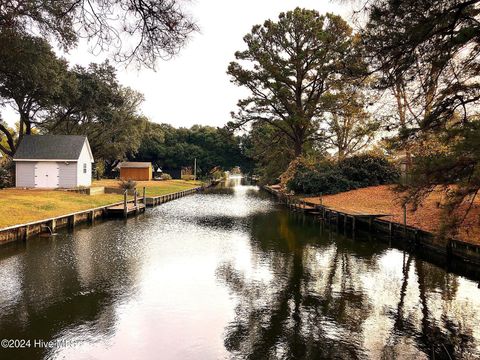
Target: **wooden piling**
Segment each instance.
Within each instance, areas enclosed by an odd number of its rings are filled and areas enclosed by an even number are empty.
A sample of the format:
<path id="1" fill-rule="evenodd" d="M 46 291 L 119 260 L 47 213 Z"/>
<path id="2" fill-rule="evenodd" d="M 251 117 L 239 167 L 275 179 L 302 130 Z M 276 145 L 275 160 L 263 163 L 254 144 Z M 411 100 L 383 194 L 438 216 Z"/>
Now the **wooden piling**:
<path id="1" fill-rule="evenodd" d="M 128 216 L 127 198 L 127 191 L 125 191 L 124 194 L 124 202 L 123 206 L 124 212 L 124 217 L 127 218 Z"/>
<path id="2" fill-rule="evenodd" d="M 75 226 L 76 218 L 75 214 L 68 216 L 68 227 L 69 229 L 73 229 Z"/>
<path id="3" fill-rule="evenodd" d="M 49 226 L 52 233 L 55 232 L 56 228 L 56 219 L 52 219 L 49 223 L 49 225 L 47 226 Z"/>

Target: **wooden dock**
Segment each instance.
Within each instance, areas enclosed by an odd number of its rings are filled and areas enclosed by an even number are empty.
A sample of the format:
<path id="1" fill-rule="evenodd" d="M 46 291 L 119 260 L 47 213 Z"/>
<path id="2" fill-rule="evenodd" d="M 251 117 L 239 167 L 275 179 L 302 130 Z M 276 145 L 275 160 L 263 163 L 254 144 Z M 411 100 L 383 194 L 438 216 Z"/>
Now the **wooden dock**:
<path id="1" fill-rule="evenodd" d="M 349 223 L 350 223 L 353 234 L 356 230 L 357 221 L 363 220 L 369 224 L 369 230 L 371 230 L 374 220 L 392 216 L 390 214 L 362 212 L 339 208 L 333 208 L 302 200 L 287 197 L 287 205 L 292 210 L 301 212 L 320 217 L 323 220 L 330 224 L 335 222 L 338 226 L 342 221 L 345 228 L 345 230 Z"/>
<path id="2" fill-rule="evenodd" d="M 262 188 L 279 199 L 283 203 L 291 210 L 305 214 L 312 215 L 330 226 L 334 226 L 337 230 L 342 227 L 345 234 L 350 228 L 353 238 L 359 228 L 381 235 L 386 235 L 391 240 L 397 240 L 408 246 L 420 247 L 429 251 L 434 251 L 439 254 L 448 258 L 454 257 L 462 261 L 480 265 L 480 245 L 470 243 L 457 239 L 448 239 L 440 243 L 436 239 L 435 235 L 427 231 L 411 226 L 407 225 L 404 216 L 404 224 L 387 219 L 393 215 L 381 213 L 374 213 L 355 211 L 337 207 L 333 208 L 321 204 L 310 202 L 305 199 L 300 199 L 290 194 L 286 194 L 275 187 L 267 186 L 263 186 Z"/>
<path id="3" fill-rule="evenodd" d="M 106 209 L 109 216 L 127 216 L 135 214 L 135 215 L 145 211 L 146 206 L 142 203 L 140 203 L 136 205 L 132 203 L 128 203 L 126 209 L 124 204 L 117 205 L 109 207 Z"/>
<path id="4" fill-rule="evenodd" d="M 138 193 L 136 189 L 137 188 L 133 189 L 134 197 L 133 202 L 129 202 L 127 196 L 128 198 L 128 190 L 124 190 L 124 199 L 123 204 L 117 204 L 106 208 L 107 215 L 112 217 L 115 216 L 122 216 L 126 218 L 130 215 L 134 214 L 135 215 L 145 211 L 146 205 L 146 189 L 144 186 L 143 191 L 143 195 L 141 199 L 138 198 Z"/>
<path id="5" fill-rule="evenodd" d="M 337 227 L 343 220 L 343 224 L 345 231 L 350 222 L 352 233 L 355 233 L 356 227 L 358 221 L 363 221 L 368 223 L 369 232 L 370 230 L 371 232 L 374 221 L 378 219 L 393 216 L 390 214 L 378 213 L 374 213 L 354 211 L 346 209 L 336 208 L 334 209 L 326 206 L 320 205 L 315 205 L 316 209 L 318 209 L 319 214 L 323 220 L 330 224 L 333 222 L 337 224 Z"/>

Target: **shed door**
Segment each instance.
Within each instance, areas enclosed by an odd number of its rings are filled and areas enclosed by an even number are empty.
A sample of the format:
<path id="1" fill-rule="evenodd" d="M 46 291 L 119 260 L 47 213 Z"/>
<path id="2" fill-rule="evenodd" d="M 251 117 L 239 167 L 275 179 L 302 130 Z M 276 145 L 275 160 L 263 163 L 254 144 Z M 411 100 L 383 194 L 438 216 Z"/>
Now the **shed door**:
<path id="1" fill-rule="evenodd" d="M 35 187 L 40 188 L 55 188 L 59 187 L 59 168 L 56 162 L 38 162 L 35 167 Z"/>

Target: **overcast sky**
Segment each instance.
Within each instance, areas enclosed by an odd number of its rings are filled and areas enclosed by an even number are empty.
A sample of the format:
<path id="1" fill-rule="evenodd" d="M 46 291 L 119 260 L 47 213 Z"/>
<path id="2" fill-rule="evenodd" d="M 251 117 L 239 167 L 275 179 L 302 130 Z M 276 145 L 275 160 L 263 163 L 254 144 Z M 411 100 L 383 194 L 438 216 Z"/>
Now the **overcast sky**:
<path id="1" fill-rule="evenodd" d="M 127 69 L 123 66 L 117 66 L 119 82 L 144 94 L 146 98 L 141 111 L 153 121 L 168 123 L 176 127 L 189 127 L 195 124 L 221 126 L 230 120 L 230 112 L 234 110 L 238 99 L 247 93 L 231 83 L 226 73 L 228 63 L 234 59 L 234 52 L 245 48 L 242 37 L 250 31 L 253 25 L 262 23 L 267 19 L 277 19 L 279 12 L 290 10 L 298 6 L 311 9 L 315 9 L 321 13 L 332 12 L 343 16 L 348 20 L 352 7 L 339 1 L 321 0 L 306 0 L 302 1 L 284 0 L 194 0 L 187 4 L 187 9 L 199 25 L 200 30 L 181 51 L 179 55 L 168 61 L 158 61 L 156 72 L 149 70 L 138 70 L 133 66 Z M 88 46 L 82 43 L 79 47 L 64 56 L 72 63 L 86 65 L 91 62 L 100 62 L 107 58 L 106 54 L 95 56 L 88 52 Z M 14 114 L 9 112 L 7 119 L 12 123 Z"/>

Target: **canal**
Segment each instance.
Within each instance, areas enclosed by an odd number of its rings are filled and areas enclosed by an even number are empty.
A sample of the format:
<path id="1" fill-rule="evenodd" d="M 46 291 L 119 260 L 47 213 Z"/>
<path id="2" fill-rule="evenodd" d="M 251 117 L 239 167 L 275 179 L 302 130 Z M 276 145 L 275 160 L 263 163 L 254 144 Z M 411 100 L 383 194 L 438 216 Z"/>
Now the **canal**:
<path id="1" fill-rule="evenodd" d="M 213 359 L 234 358 L 265 359 L 269 358 L 410 359 L 480 358 L 480 290 L 476 279 L 455 274 L 413 255 L 366 236 L 357 236 L 354 241 L 308 217 L 286 211 L 269 196 L 253 186 L 226 186 L 164 204 L 134 219 L 99 222 L 94 227 L 80 226 L 73 232 L 61 231 L 57 236 L 32 238 L 29 242 L 0 247 L 0 339 L 23 339 L 23 349 L 0 348 L 0 359 Z"/>

